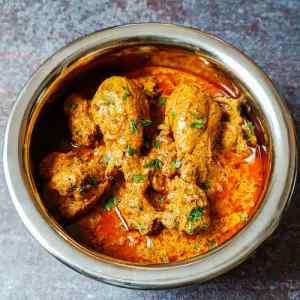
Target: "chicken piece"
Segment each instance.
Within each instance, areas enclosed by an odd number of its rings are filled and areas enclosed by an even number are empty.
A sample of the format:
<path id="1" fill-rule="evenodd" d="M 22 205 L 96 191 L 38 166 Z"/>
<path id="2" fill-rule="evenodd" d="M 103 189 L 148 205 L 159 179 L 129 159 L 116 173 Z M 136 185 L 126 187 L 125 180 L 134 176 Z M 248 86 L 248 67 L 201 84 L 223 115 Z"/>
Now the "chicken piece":
<path id="1" fill-rule="evenodd" d="M 91 102 L 91 111 L 95 122 L 101 130 L 107 149 L 111 149 L 108 155 L 110 159 L 108 163 L 107 174 L 111 174 L 116 167 L 122 167 L 124 161 L 133 153 L 138 153 L 143 141 L 143 133 L 142 120 L 149 119 L 148 104 L 141 90 L 130 80 L 124 77 L 114 76 L 107 79 L 101 84 Z"/>
<path id="2" fill-rule="evenodd" d="M 40 172 L 46 181 L 45 197 L 51 202 L 52 201 L 51 205 L 63 218 L 70 219 L 84 212 L 96 203 L 99 198 L 104 192 L 109 184 L 105 177 L 105 165 L 103 162 L 104 147 L 100 146 L 93 150 L 89 149 L 81 149 L 73 150 L 67 153 L 63 153 L 55 152 L 47 156 L 42 162 L 40 166 Z"/>
<path id="3" fill-rule="evenodd" d="M 168 100 L 166 110 L 166 120 L 172 130 L 177 151 L 178 158 L 182 166 L 180 170 L 181 178 L 192 183 L 196 183 L 198 179 L 205 181 L 207 177 L 207 167 L 212 155 L 212 151 L 217 135 L 221 119 L 221 110 L 218 104 L 216 103 L 196 85 L 192 83 L 183 82 L 175 88 Z"/>
<path id="4" fill-rule="evenodd" d="M 64 110 L 68 118 L 68 123 L 69 129 L 71 133 L 72 140 L 75 144 L 85 146 L 90 146 L 94 144 L 97 133 L 96 125 L 93 120 L 90 113 L 90 106 L 88 101 L 84 99 L 79 95 L 73 94 L 69 97 L 68 97 L 64 104 Z"/>
<path id="5" fill-rule="evenodd" d="M 228 120 L 224 123 L 223 128 L 222 145 L 225 149 L 230 150 L 234 150 L 236 153 L 247 156 L 252 152 L 247 145 L 256 146 L 257 140 L 254 132 L 254 128 L 252 123 L 243 119 L 241 115 L 241 107 L 242 99 L 232 99 L 221 97 L 217 97 L 216 100 L 222 104 L 226 114 L 228 116 Z"/>
<path id="6" fill-rule="evenodd" d="M 118 200 L 118 207 L 127 224 L 130 229 L 138 230 L 142 234 L 147 234 L 152 231 L 152 229 L 155 219 L 159 218 L 159 214 L 149 203 L 145 197 L 143 192 L 144 186 L 143 188 L 144 182 L 138 183 L 132 182 L 134 183 L 126 183 L 118 192 L 116 196 Z"/>
<path id="7" fill-rule="evenodd" d="M 148 156 L 144 160 L 143 164 L 144 168 L 149 169 L 149 179 L 152 187 L 155 191 L 160 192 L 165 192 L 168 179 L 175 176 L 177 171 L 181 165 L 179 160 L 177 160 L 177 156 L 176 147 L 171 135 L 169 128 L 164 124 L 159 125 L 160 132 L 153 144 L 153 146 Z"/>
<path id="8" fill-rule="evenodd" d="M 188 183 L 176 176 L 176 178 L 170 181 L 168 187 L 169 191 L 168 196 L 168 203 L 165 210 L 162 214 L 161 221 L 163 225 L 170 229 L 175 228 L 188 234 L 197 234 L 201 230 L 209 229 L 210 221 L 208 204 L 205 192 L 199 188 L 195 183 Z"/>

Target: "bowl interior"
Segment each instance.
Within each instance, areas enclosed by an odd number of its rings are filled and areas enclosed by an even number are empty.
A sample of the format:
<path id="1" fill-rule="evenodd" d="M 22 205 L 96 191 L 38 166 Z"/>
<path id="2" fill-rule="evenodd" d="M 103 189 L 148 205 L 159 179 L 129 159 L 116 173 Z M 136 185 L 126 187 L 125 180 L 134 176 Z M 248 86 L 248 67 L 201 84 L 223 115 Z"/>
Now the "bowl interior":
<path id="1" fill-rule="evenodd" d="M 197 55 L 201 59 L 213 65 L 219 72 L 232 80 L 243 92 L 247 99 L 247 113 L 256 116 L 255 122 L 258 124 L 259 142 L 268 149 L 270 163 L 272 152 L 268 124 L 258 102 L 241 82 L 219 61 L 206 51 L 185 45 L 177 46 L 166 44 L 131 42 L 132 45 L 126 47 L 118 45 L 110 49 L 97 49 L 83 54 L 79 57 L 73 57 L 59 67 L 59 71 L 51 77 L 39 95 L 35 104 L 32 108 L 30 121 L 27 125 L 24 156 L 27 174 L 32 188 L 35 200 L 38 206 L 50 225 L 66 240 L 81 251 L 100 260 L 105 260 L 117 263 L 136 265 L 136 263 L 127 262 L 106 256 L 81 245 L 66 232 L 65 228 L 68 224 L 59 224 L 47 209 L 42 199 L 42 183 L 38 175 L 38 163 L 47 154 L 61 148 L 62 143 L 68 139 L 67 123 L 63 111 L 63 102 L 69 94 L 78 92 L 88 99 L 92 98 L 100 83 L 106 78 L 112 75 L 121 75 L 146 64 L 153 53 L 164 50 L 174 55 Z M 188 72 L 196 72 L 193 65 L 174 65 L 172 58 L 163 66 L 181 68 Z M 225 244 L 206 254 L 197 256 L 190 259 L 178 262 L 178 264 L 183 264 L 196 259 L 201 259 L 215 251 L 219 251 L 226 243 L 230 243 L 230 238 Z M 234 86 L 228 88 L 228 92 L 233 94 L 237 92 Z M 255 217 L 249 222 L 255 222 Z M 236 234 L 242 234 L 242 229 Z M 272 172 L 270 168 L 268 175 Z M 264 188 L 267 189 L 267 183 Z"/>

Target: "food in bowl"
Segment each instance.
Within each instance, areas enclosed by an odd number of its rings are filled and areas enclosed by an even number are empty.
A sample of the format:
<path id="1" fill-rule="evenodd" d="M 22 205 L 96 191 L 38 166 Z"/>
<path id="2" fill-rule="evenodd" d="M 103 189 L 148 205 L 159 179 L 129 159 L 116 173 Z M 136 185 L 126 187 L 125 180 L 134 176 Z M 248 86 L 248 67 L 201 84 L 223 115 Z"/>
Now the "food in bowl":
<path id="1" fill-rule="evenodd" d="M 35 178 L 46 207 L 71 236 L 85 246 L 103 254 L 126 261 L 145 264 L 155 264 L 179 261 L 203 254 L 219 246 L 228 240 L 247 224 L 258 208 L 268 182 L 271 159 L 270 145 L 267 133 L 249 95 L 230 75 L 220 70 L 214 62 L 203 55 L 174 47 L 145 46 L 138 55 L 128 48 L 113 54 L 118 61 L 110 71 L 99 68 L 69 84 L 65 92 L 49 105 L 40 119 L 33 140 L 33 161 L 36 169 Z M 47 134 L 47 126 L 55 130 L 51 134 Z"/>

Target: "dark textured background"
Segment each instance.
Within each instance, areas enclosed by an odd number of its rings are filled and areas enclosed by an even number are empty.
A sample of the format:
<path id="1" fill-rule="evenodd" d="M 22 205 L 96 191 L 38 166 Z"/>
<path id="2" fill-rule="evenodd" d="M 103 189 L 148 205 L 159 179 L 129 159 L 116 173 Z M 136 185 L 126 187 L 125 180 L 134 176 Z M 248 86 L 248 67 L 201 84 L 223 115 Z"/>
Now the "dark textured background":
<path id="1" fill-rule="evenodd" d="M 242 50 L 257 62 L 269 75 L 274 81 L 279 91 L 286 99 L 295 120 L 299 132 L 300 116 L 300 1 L 270 1 L 239 1 L 235 0 L 217 1 L 212 0 L 200 1 L 195 0 L 173 1 L 137 0 L 99 1 L 20 1 L 0 0 L 0 128 L 1 154 L 2 150 L 4 131 L 8 116 L 18 92 L 30 76 L 47 57 L 73 39 L 108 26 L 133 22 L 157 21 L 191 25 L 219 36 Z M 204 284 L 183 288 L 156 292 L 127 290 L 102 284 L 84 277 L 67 268 L 45 252 L 26 230 L 16 212 L 9 198 L 1 166 L 0 177 L 0 299 L 166 299 L 300 299 L 300 200 L 298 183 L 293 203 L 277 231 L 257 250 L 255 254 L 238 268 L 216 279 Z"/>

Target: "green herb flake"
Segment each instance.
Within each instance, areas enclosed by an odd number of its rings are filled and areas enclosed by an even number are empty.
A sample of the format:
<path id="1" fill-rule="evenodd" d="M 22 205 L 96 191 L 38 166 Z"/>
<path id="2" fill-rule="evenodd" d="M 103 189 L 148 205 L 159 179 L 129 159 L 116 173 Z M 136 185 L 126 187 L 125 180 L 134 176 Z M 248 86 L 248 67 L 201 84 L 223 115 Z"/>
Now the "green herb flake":
<path id="1" fill-rule="evenodd" d="M 206 121 L 204 118 L 199 118 L 201 119 L 194 119 L 196 120 L 192 122 L 190 126 L 192 128 L 200 129 L 204 128 Z"/>
<path id="2" fill-rule="evenodd" d="M 130 130 L 134 135 L 136 133 L 138 129 L 137 126 L 136 120 L 132 119 L 131 121 L 130 119 Z"/>
<path id="3" fill-rule="evenodd" d="M 129 96 L 131 96 L 131 92 L 129 90 L 128 86 L 124 86 L 123 89 L 124 93 L 122 97 L 122 98 L 124 101 L 128 99 Z"/>
<path id="4" fill-rule="evenodd" d="M 134 183 L 139 183 L 143 181 L 144 181 L 145 177 L 144 175 L 133 175 L 132 179 Z"/>
<path id="5" fill-rule="evenodd" d="M 251 131 L 252 132 L 254 130 L 254 126 L 252 122 L 247 120 L 245 122 L 245 127 Z"/>
<path id="6" fill-rule="evenodd" d="M 217 244 L 215 240 L 208 240 L 207 242 L 207 246 L 209 250 L 211 250 L 217 247 Z"/>
<path id="7" fill-rule="evenodd" d="M 141 119 L 141 125 L 144 127 L 151 126 L 153 123 L 153 121 L 149 119 Z"/>
<path id="8" fill-rule="evenodd" d="M 193 228 L 192 223 L 190 220 L 188 223 L 188 228 L 187 226 L 186 232 L 191 235 L 195 234 L 194 233 L 194 226 Z"/>
<path id="9" fill-rule="evenodd" d="M 138 225 L 138 230 L 141 232 L 143 232 L 146 228 L 144 224 L 140 223 Z"/>
<path id="10" fill-rule="evenodd" d="M 180 168 L 182 164 L 181 160 L 173 160 L 171 163 L 172 168 L 175 169 L 179 169 Z"/>
<path id="11" fill-rule="evenodd" d="M 194 247 L 193 246 L 194 250 L 198 251 L 200 248 L 200 243 L 199 242 L 195 242 Z"/>
<path id="12" fill-rule="evenodd" d="M 198 119 L 199 118 L 199 114 L 195 112 L 194 113 L 193 111 L 189 113 L 191 114 L 193 118 Z"/>
<path id="13" fill-rule="evenodd" d="M 130 146 L 128 146 L 128 150 L 127 151 L 129 156 L 133 156 L 135 153 L 136 152 L 135 149 Z"/>
<path id="14" fill-rule="evenodd" d="M 164 196 L 160 195 L 162 196 L 159 196 L 158 200 L 160 205 L 163 205 L 164 203 Z"/>
<path id="15" fill-rule="evenodd" d="M 166 104 L 167 100 L 167 98 L 165 97 L 159 97 L 158 102 L 160 103 L 158 104 L 162 106 Z"/>
<path id="16" fill-rule="evenodd" d="M 102 159 L 105 164 L 106 162 L 106 164 L 110 161 L 111 157 L 107 154 L 104 154 Z"/>
<path id="17" fill-rule="evenodd" d="M 203 217 L 204 213 L 204 208 L 200 207 L 197 207 L 193 209 L 190 214 L 188 218 L 188 221 L 191 222 L 195 222 L 199 220 Z"/>
<path id="18" fill-rule="evenodd" d="M 118 202 L 118 201 L 117 197 L 113 196 L 114 197 L 111 197 L 105 200 L 104 205 L 105 206 L 103 206 L 105 210 L 109 211 L 116 206 L 117 206 Z"/>
<path id="19" fill-rule="evenodd" d="M 110 97 L 106 95 L 103 95 L 102 98 L 102 104 L 106 106 L 107 106 L 113 103 Z"/>
<path id="20" fill-rule="evenodd" d="M 89 176 L 87 179 L 87 183 L 93 187 L 97 186 L 98 184 L 98 180 L 96 176 Z"/>
<path id="21" fill-rule="evenodd" d="M 160 141 L 156 140 L 155 140 L 153 144 L 153 146 L 157 149 L 159 149 L 161 145 Z"/>
<path id="22" fill-rule="evenodd" d="M 161 160 L 159 159 L 154 159 L 144 165 L 144 168 L 162 169 L 160 168 L 162 168 L 162 164 L 163 164 Z"/>
<path id="23" fill-rule="evenodd" d="M 247 222 L 249 218 L 248 213 L 246 212 L 241 212 L 239 215 L 241 221 L 243 222 Z"/>
<path id="24" fill-rule="evenodd" d="M 67 109 L 72 110 L 76 109 L 78 106 L 78 104 L 74 103 L 67 103 L 66 106 Z"/>
<path id="25" fill-rule="evenodd" d="M 176 116 L 176 111 L 175 110 L 171 110 L 170 113 L 173 118 L 177 117 Z"/>
<path id="26" fill-rule="evenodd" d="M 211 188 L 211 182 L 209 181 L 205 181 L 201 183 L 200 186 L 202 189 L 206 191 Z"/>
<path id="27" fill-rule="evenodd" d="M 84 180 L 84 182 L 80 185 L 79 190 L 79 191 L 82 195 L 92 188 L 97 186 L 99 182 L 96 176 L 87 176 Z"/>

